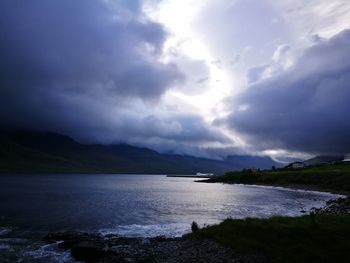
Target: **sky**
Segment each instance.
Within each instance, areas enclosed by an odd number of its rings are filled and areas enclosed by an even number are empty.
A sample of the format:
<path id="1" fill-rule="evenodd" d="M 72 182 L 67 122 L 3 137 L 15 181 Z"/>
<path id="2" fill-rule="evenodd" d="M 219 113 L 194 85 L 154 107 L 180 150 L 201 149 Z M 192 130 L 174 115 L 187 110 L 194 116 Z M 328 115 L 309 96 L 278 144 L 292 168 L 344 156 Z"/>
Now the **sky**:
<path id="1" fill-rule="evenodd" d="M 346 0 L 279 0 L 201 0 L 73 0 L 2 0 L 0 6 L 0 127 L 8 129 L 21 129 L 62 133 L 82 142 L 107 144 L 122 143 L 148 147 L 159 151 L 215 158 L 238 154 L 268 155 L 278 160 L 287 157 L 305 158 L 320 154 L 343 154 L 350 151 L 350 2 Z"/>

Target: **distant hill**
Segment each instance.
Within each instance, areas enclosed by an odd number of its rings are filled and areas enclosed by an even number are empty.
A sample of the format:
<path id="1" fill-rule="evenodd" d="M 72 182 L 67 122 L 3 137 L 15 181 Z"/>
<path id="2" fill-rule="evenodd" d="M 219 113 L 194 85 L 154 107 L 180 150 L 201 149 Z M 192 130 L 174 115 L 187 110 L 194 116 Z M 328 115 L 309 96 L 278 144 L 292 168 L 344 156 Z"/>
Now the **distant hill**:
<path id="1" fill-rule="evenodd" d="M 230 164 L 234 166 L 239 167 L 238 169 L 240 170 L 244 168 L 250 168 L 255 167 L 253 168 L 267 169 L 271 169 L 272 166 L 279 167 L 281 166 L 281 164 L 273 161 L 270 157 L 266 156 L 267 157 L 248 156 L 244 156 L 236 155 L 234 156 L 229 156 L 224 159 L 224 162 Z"/>
<path id="2" fill-rule="evenodd" d="M 319 165 L 321 164 L 334 162 L 341 161 L 345 158 L 344 157 L 343 155 L 338 155 L 340 156 L 317 156 L 313 158 L 309 159 L 305 161 L 304 162 L 305 165 L 310 166 Z"/>
<path id="3" fill-rule="evenodd" d="M 69 137 L 53 133 L 15 132 L 0 132 L 0 172 L 3 173 L 118 173 L 143 173 L 166 174 L 193 174 L 197 172 L 211 172 L 217 174 L 221 174 L 227 171 L 237 170 L 252 167 L 265 169 L 278 164 L 268 157 L 246 156 L 230 156 L 223 160 L 217 160 L 172 154 L 162 154 L 150 149 L 132 146 L 124 144 L 115 145 L 83 144 L 77 142 Z"/>

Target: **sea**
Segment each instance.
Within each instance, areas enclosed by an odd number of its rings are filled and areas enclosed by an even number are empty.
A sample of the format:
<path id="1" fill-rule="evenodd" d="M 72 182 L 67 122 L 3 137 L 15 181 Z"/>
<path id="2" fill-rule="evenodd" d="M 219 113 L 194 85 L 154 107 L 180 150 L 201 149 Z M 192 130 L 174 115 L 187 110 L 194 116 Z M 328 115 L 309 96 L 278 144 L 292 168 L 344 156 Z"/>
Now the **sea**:
<path id="1" fill-rule="evenodd" d="M 129 237 L 152 237 L 156 236 L 177 237 L 189 232 L 191 223 L 195 221 L 202 227 L 208 225 L 216 224 L 227 218 L 239 218 L 254 217 L 265 218 L 278 215 L 289 216 L 297 216 L 307 213 L 311 208 L 324 206 L 327 200 L 340 197 L 333 194 L 313 191 L 295 190 L 278 187 L 273 187 L 242 185 L 233 185 L 217 183 L 204 183 L 194 182 L 199 178 L 168 177 L 164 175 L 89 174 L 88 174 L 23 174 L 19 175 L 0 175 L 0 262 L 61 262 L 74 262 L 69 253 L 57 248 L 56 244 L 47 244 L 41 240 L 49 232 L 74 230 L 81 231 L 97 232 L 104 235 L 113 234 Z"/>

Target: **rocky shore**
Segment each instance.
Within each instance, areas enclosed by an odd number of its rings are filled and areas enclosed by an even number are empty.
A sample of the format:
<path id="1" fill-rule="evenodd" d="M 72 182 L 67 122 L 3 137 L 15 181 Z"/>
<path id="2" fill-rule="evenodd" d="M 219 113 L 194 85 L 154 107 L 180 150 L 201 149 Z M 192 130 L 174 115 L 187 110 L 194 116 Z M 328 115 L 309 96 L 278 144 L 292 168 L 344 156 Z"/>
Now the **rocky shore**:
<path id="1" fill-rule="evenodd" d="M 204 262 L 230 262 L 253 263 L 261 263 L 268 262 L 264 257 L 258 256 L 247 256 L 241 255 L 232 250 L 217 243 L 206 239 L 186 237 L 178 238 L 167 238 L 163 237 L 147 238 L 128 238 L 111 235 L 104 236 L 96 233 L 76 232 L 62 232 L 58 233 L 50 233 L 45 238 L 46 243 L 57 243 L 58 247 L 65 250 L 70 250 L 72 257 L 78 261 L 91 263 L 92 262 L 110 263 L 111 262 L 152 262 L 156 263 L 165 262 L 173 263 Z"/>
<path id="2" fill-rule="evenodd" d="M 325 207 L 317 209 L 313 209 L 313 212 L 317 213 L 326 214 L 335 214 L 333 215 L 342 214 L 349 214 L 350 216 L 350 197 L 345 197 L 347 198 L 340 198 L 333 200 L 331 200 L 327 202 Z"/>
<path id="3" fill-rule="evenodd" d="M 98 233 L 78 232 L 60 232 L 48 234 L 44 239 L 47 243 L 56 243 L 59 248 L 65 250 L 70 250 L 72 257 L 78 261 L 90 263 L 94 262 L 98 263 L 125 262 L 137 262 L 141 263 L 150 262 L 154 263 L 167 262 L 171 263 L 204 262 L 230 262 L 253 263 L 262 263 L 269 262 L 268 259 L 262 256 L 253 256 L 242 255 L 229 248 L 221 245 L 213 241 L 202 238 L 196 238 L 186 235 L 180 238 L 167 238 L 163 237 L 145 238 L 129 238 L 112 235 L 102 235 Z M 322 208 L 312 210 L 312 212 L 320 214 L 331 214 L 335 215 L 346 214 L 350 214 L 350 197 L 328 201 L 326 206 Z"/>

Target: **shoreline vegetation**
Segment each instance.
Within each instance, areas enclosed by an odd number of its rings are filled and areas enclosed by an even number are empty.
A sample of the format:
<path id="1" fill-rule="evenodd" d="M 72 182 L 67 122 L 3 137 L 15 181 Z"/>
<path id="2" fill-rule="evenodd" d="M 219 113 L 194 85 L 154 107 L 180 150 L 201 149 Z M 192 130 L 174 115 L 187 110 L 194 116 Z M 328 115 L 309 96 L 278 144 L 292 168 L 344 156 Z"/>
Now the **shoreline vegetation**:
<path id="1" fill-rule="evenodd" d="M 180 238 L 167 238 L 163 237 L 149 238 L 125 238 L 112 235 L 102 236 L 97 234 L 73 232 L 59 233 L 52 233 L 44 238 L 49 243 L 61 241 L 58 246 L 63 249 L 70 249 L 72 255 L 75 259 L 85 262 L 230 262 L 259 263 L 270 262 L 275 263 L 350 262 L 350 198 L 348 197 L 329 201 L 324 208 L 314 209 L 308 214 L 297 217 L 273 217 L 265 219 L 252 218 L 240 219 L 227 219 L 217 225 L 208 226 L 202 229 L 193 221 L 192 226 L 192 233 L 187 234 Z M 249 170 L 238 172 L 230 172 L 220 177 L 211 178 L 204 181 L 210 183 L 219 182 L 223 183 L 258 184 L 289 187 L 293 186 L 301 189 L 331 191 L 335 193 L 348 194 L 350 189 L 349 178 L 349 165 L 338 164 L 331 166 L 322 166 L 293 171 L 288 169 L 282 170 L 261 171 Z"/>
<path id="2" fill-rule="evenodd" d="M 243 220 L 227 219 L 218 225 L 207 227 L 189 235 L 204 238 L 215 241 L 222 245 L 229 247 L 241 254 L 249 254 L 262 255 L 267 258 L 270 262 L 296 263 L 325 262 L 349 262 L 350 258 L 350 218 L 349 214 L 333 214 L 313 213 L 299 217 L 274 217 L 267 219 L 248 218 Z"/>
<path id="3" fill-rule="evenodd" d="M 314 210 L 308 215 L 297 217 L 274 217 L 266 219 L 249 218 L 243 219 L 226 219 L 222 223 L 200 229 L 196 223 L 192 222 L 192 232 L 181 237 L 175 238 L 156 237 L 152 238 L 128 238 L 115 235 L 103 235 L 95 233 L 81 232 L 61 232 L 49 234 L 43 238 L 49 244 L 56 243 L 61 250 L 70 250 L 72 257 L 76 260 L 83 262 L 96 262 L 100 263 L 117 262 L 184 262 L 210 262 L 275 263 L 284 262 L 289 263 L 302 262 L 349 262 L 350 256 L 350 198 L 340 198 L 328 202 L 324 208 Z"/>
<path id="4" fill-rule="evenodd" d="M 346 195 L 349 196 L 350 192 L 350 164 L 344 163 L 340 163 L 336 164 L 328 164 L 308 167 L 301 169 L 284 168 L 267 170 L 245 169 L 241 171 L 226 172 L 224 175 L 212 177 L 208 179 L 198 181 L 196 182 L 213 183 L 240 184 L 255 185 L 277 186 L 295 189 L 310 190 L 329 192 Z"/>
<path id="5" fill-rule="evenodd" d="M 274 217 L 266 219 L 247 218 L 242 220 L 228 219 L 217 225 L 204 228 L 191 235 L 210 239 L 232 248 L 242 254 L 250 253 L 263 255 L 273 262 L 350 262 L 350 165 L 346 163 L 336 163 L 313 166 L 297 169 L 286 168 L 261 171 L 253 169 L 244 170 L 240 172 L 227 172 L 223 176 L 213 177 L 199 182 L 274 186 L 306 190 L 325 191 L 348 196 L 347 197 L 329 201 L 325 207 L 320 209 L 314 209 L 310 214 L 299 217 Z"/>

